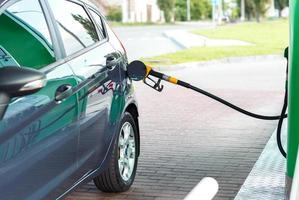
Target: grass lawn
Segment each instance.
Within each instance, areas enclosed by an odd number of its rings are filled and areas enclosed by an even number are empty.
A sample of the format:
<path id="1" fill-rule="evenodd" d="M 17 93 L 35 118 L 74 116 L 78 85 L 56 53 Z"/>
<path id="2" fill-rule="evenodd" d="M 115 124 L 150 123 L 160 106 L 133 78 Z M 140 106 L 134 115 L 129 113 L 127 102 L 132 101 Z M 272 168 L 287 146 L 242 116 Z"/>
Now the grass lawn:
<path id="1" fill-rule="evenodd" d="M 278 54 L 283 54 L 283 50 L 288 44 L 288 20 L 277 20 L 273 21 L 266 21 L 259 23 L 253 22 L 249 22 L 232 25 L 226 25 L 220 26 L 214 29 L 198 30 L 193 31 L 193 33 L 203 35 L 213 39 L 233 39 L 245 41 L 254 44 L 250 46 L 239 46 L 217 47 L 195 47 L 177 52 L 144 59 L 150 63 L 153 61 L 162 64 L 174 64 L 187 62 L 204 61 L 229 57 L 261 55 Z"/>

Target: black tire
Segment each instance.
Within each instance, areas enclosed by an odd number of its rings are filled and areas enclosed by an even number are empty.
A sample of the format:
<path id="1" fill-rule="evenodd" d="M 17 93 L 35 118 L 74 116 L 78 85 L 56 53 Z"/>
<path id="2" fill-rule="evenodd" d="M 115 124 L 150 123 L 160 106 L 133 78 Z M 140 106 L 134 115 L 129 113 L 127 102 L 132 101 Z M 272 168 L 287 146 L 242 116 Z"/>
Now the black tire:
<path id="1" fill-rule="evenodd" d="M 134 181 L 137 169 L 138 159 L 138 151 L 137 153 L 139 143 L 138 138 L 138 129 L 134 120 L 134 119 L 130 113 L 126 112 L 123 117 L 120 124 L 120 128 L 119 128 L 117 137 L 115 140 L 113 148 L 112 156 L 107 168 L 103 173 L 95 178 L 94 179 L 94 183 L 98 189 L 104 192 L 112 193 L 113 192 L 124 192 L 128 190 L 130 188 Z M 131 175 L 129 179 L 125 181 L 120 172 L 119 167 L 118 161 L 120 156 L 119 144 L 119 140 L 122 128 L 126 123 L 130 123 L 134 131 L 135 145 L 135 164 Z"/>

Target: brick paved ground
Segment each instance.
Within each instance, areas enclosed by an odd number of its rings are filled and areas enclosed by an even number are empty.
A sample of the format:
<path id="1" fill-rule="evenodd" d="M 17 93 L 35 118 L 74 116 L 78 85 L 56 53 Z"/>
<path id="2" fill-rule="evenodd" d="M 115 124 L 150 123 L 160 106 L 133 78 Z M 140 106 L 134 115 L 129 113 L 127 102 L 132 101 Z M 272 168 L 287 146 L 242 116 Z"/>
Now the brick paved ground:
<path id="1" fill-rule="evenodd" d="M 264 147 L 266 143 L 276 126 L 275 122 L 268 122 L 251 119 L 235 112 L 213 101 L 185 89 L 167 84 L 163 93 L 158 93 L 139 83 L 136 88 L 140 104 L 141 144 L 141 153 L 136 181 L 130 191 L 120 194 L 105 194 L 98 191 L 92 183 L 86 184 L 71 194 L 66 198 L 79 200 L 88 199 L 141 199 L 182 199 L 203 177 L 210 176 L 216 178 L 220 185 L 220 190 L 216 198 L 220 200 L 230 200 L 234 198 Z M 206 82 L 202 83 L 209 90 L 253 111 L 265 113 L 272 113 L 279 110 L 282 99 L 282 87 L 276 87 L 282 83 L 282 78 L 277 78 L 279 73 L 284 70 L 275 60 L 276 66 L 267 74 L 265 79 L 261 78 L 253 83 L 255 87 L 246 88 L 241 80 L 236 82 L 229 77 L 215 81 L 220 86 L 210 85 Z M 194 76 L 212 80 L 214 76 L 209 76 L 204 72 L 195 70 L 191 72 L 177 73 L 183 75 L 190 73 L 189 79 Z M 230 76 L 243 76 L 243 81 L 247 81 L 248 74 L 245 69 L 239 71 L 238 75 L 234 73 Z M 260 72 L 256 63 L 256 74 Z M 216 76 L 218 68 L 213 68 Z M 234 87 L 225 87 L 230 83 Z M 249 76 L 259 77 L 253 73 Z M 266 80 L 267 84 L 263 84 Z"/>

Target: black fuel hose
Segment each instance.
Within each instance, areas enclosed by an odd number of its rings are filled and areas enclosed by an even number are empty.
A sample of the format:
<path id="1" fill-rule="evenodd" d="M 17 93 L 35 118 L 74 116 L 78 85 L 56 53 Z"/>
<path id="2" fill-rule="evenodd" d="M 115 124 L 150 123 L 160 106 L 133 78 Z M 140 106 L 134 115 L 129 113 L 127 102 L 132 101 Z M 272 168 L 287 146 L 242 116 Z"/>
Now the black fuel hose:
<path id="1" fill-rule="evenodd" d="M 283 147 L 282 142 L 282 127 L 284 119 L 288 117 L 286 113 L 288 105 L 288 90 L 286 86 L 284 101 L 283 108 L 280 116 L 266 116 L 253 113 L 243 109 L 221 98 L 201 89 L 182 81 L 178 81 L 178 85 L 182 85 L 182 86 L 190 89 L 202 94 L 219 102 L 237 111 L 246 115 L 257 119 L 266 120 L 279 120 L 276 135 L 277 142 L 278 148 L 281 154 L 286 158 L 287 154 Z"/>
<path id="2" fill-rule="evenodd" d="M 219 102 L 239 112 L 254 118 L 264 120 L 277 120 L 281 119 L 281 115 L 275 116 L 266 116 L 253 113 L 243 109 L 219 97 L 199 88 L 192 85 L 186 82 L 180 80 L 174 77 L 168 76 L 162 73 L 158 72 L 154 70 L 150 67 L 148 66 L 144 66 L 147 72 L 139 73 L 138 71 L 138 74 L 142 74 L 139 76 L 142 77 L 145 75 L 145 79 L 144 80 L 146 84 L 146 79 L 150 75 L 162 80 L 190 89 L 202 94 Z M 131 66 L 128 70 L 130 75 L 134 73 L 135 77 L 136 75 L 138 70 L 141 71 L 145 71 L 142 66 L 145 65 L 139 61 L 135 61 L 131 63 L 132 68 Z M 154 85 L 156 86 L 150 86 L 153 88 L 157 90 L 158 84 Z M 286 113 L 283 117 L 283 119 L 287 117 Z M 161 91 L 163 90 L 159 90 L 157 91 Z"/>
<path id="3" fill-rule="evenodd" d="M 206 91 L 189 84 L 185 82 L 178 80 L 178 82 L 177 84 L 187 88 L 195 91 L 202 94 L 219 102 L 237 111 L 246 115 L 257 119 L 266 120 L 278 120 L 282 118 L 286 118 L 287 117 L 287 113 L 282 116 L 281 115 L 277 116 L 266 116 L 253 113 L 239 107 L 221 98 Z"/>
<path id="4" fill-rule="evenodd" d="M 192 90 L 202 94 L 219 102 L 237 111 L 246 115 L 257 119 L 266 120 L 279 120 L 276 135 L 277 142 L 278 148 L 281 154 L 286 158 L 287 154 L 283 147 L 282 142 L 282 127 L 284 119 L 288 117 L 286 113 L 288 105 L 288 65 L 287 67 L 287 75 L 285 93 L 284 102 L 281 114 L 280 116 L 266 116 L 253 113 L 243 109 L 225 100 L 206 91 L 201 89 L 182 81 L 178 80 L 177 79 L 177 84 L 184 87 Z"/>
<path id="5" fill-rule="evenodd" d="M 284 157 L 288 156 L 287 155 L 283 147 L 281 137 L 281 132 L 284 119 L 288 117 L 286 113 L 288 105 L 288 66 L 287 64 L 286 77 L 286 86 L 285 91 L 284 104 L 282 110 L 281 115 L 275 116 L 270 116 L 262 115 L 250 112 L 223 99 L 204 90 L 194 86 L 186 82 L 179 80 L 174 77 L 168 76 L 162 73 L 153 70 L 150 66 L 146 66 L 143 62 L 139 61 L 133 61 L 128 68 L 128 75 L 134 80 L 138 81 L 143 79 L 145 83 L 157 91 L 161 92 L 163 88 L 160 84 L 160 81 L 163 80 L 187 88 L 204 95 L 217 101 L 243 114 L 257 119 L 266 120 L 279 120 L 278 124 L 277 133 L 277 142 L 279 150 Z M 146 82 L 147 77 L 148 78 L 153 81 L 153 80 L 148 77 L 150 75 L 159 79 L 154 86 L 152 86 Z M 288 48 L 286 48 L 284 55 L 288 61 Z"/>
<path id="6" fill-rule="evenodd" d="M 284 117 L 288 107 L 288 76 L 289 66 L 289 62 L 288 57 L 289 59 L 288 51 L 289 53 L 289 48 L 286 48 L 284 54 L 284 56 L 287 60 L 286 77 L 285 92 L 284 103 L 283 108 L 281 114 L 281 118 L 279 120 L 278 124 L 277 131 L 276 135 L 278 148 L 282 155 L 286 158 L 287 156 L 287 154 L 283 147 L 282 142 L 282 127 L 284 119 Z"/>
<path id="7" fill-rule="evenodd" d="M 277 133 L 276 135 L 278 148 L 282 155 L 286 158 L 287 154 L 283 147 L 282 142 L 282 127 L 284 119 L 285 114 L 287 110 L 288 104 L 288 90 L 286 90 L 285 93 L 284 103 L 281 115 L 281 118 L 279 120 L 277 129 Z"/>

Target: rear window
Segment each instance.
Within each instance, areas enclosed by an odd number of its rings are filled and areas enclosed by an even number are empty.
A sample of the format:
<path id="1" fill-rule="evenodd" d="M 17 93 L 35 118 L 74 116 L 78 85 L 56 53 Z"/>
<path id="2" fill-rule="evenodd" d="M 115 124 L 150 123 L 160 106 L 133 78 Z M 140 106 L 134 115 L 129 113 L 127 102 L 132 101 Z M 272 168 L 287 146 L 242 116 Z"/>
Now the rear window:
<path id="1" fill-rule="evenodd" d="M 90 12 L 99 30 L 99 32 L 100 36 L 99 34 L 100 39 L 102 39 L 102 40 L 106 38 L 106 35 L 103 23 L 102 18 L 99 14 L 94 11 L 90 9 Z"/>

